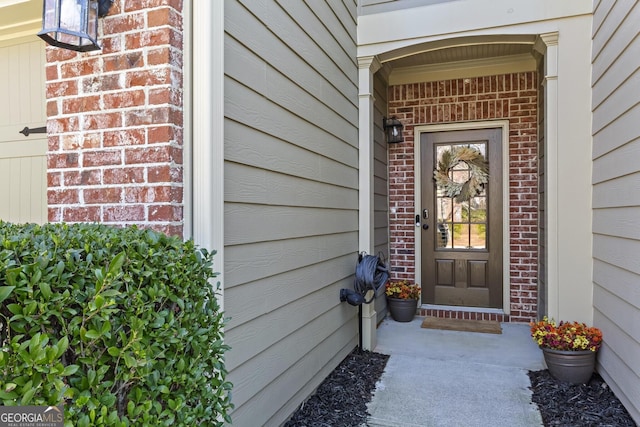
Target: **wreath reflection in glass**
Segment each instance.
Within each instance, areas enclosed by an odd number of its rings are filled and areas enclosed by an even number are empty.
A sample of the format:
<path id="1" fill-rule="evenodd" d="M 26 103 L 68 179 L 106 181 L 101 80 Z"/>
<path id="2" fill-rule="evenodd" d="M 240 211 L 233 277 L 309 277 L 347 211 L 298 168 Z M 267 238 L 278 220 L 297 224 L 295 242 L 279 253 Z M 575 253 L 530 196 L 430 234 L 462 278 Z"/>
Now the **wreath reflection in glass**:
<path id="1" fill-rule="evenodd" d="M 471 147 L 456 147 L 449 150 L 444 151 L 438 163 L 438 167 L 434 172 L 434 178 L 439 188 L 441 188 L 445 196 L 455 199 L 459 203 L 467 201 L 481 193 L 487 183 L 489 178 L 488 169 L 488 163 L 480 151 Z M 452 179 L 451 172 L 460 162 L 466 163 L 469 168 L 469 179 L 464 182 L 457 182 Z"/>

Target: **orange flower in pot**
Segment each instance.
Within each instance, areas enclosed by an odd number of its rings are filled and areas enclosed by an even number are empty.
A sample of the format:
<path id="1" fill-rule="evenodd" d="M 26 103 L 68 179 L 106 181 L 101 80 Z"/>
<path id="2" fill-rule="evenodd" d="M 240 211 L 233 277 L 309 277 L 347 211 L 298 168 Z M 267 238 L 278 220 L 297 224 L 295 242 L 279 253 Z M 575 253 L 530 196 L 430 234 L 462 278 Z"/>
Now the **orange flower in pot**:
<path id="1" fill-rule="evenodd" d="M 385 286 L 385 292 L 387 299 L 387 306 L 393 319 L 402 322 L 408 322 L 412 320 L 416 313 L 418 301 L 420 300 L 421 289 L 419 284 L 414 284 L 406 280 L 388 281 Z"/>
<path id="2" fill-rule="evenodd" d="M 562 321 L 558 323 L 545 317 L 540 321 L 531 323 L 531 335 L 533 339 L 539 346 L 543 352 L 544 358 L 550 373 L 556 379 L 574 384 L 582 384 L 589 381 L 594 371 L 596 360 L 596 354 L 602 343 L 602 332 L 597 327 L 590 327 L 583 323 Z"/>

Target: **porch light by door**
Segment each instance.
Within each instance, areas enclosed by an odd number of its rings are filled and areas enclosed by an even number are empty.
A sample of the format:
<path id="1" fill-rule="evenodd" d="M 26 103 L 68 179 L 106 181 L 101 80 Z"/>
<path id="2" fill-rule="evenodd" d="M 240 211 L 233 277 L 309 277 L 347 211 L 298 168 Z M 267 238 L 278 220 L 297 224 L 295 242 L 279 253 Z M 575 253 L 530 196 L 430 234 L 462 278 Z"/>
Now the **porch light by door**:
<path id="1" fill-rule="evenodd" d="M 97 50 L 101 49 L 97 42 L 98 24 L 98 18 L 106 15 L 114 0 L 43 0 L 43 26 L 38 36 L 51 45 L 75 51 L 82 52 Z"/>
<path id="2" fill-rule="evenodd" d="M 390 118 L 383 117 L 383 128 L 385 132 L 386 136 L 387 143 L 400 143 L 404 141 L 402 133 L 403 126 L 401 122 L 394 116 Z"/>

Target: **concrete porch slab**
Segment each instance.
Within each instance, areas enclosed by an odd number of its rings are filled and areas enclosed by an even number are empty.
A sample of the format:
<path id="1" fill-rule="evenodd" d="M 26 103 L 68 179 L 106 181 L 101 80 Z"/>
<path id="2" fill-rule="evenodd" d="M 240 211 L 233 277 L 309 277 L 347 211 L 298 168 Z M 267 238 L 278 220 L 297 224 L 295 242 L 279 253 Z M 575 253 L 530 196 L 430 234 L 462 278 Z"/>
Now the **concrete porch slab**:
<path id="1" fill-rule="evenodd" d="M 386 318 L 378 328 L 376 352 L 390 355 L 385 371 L 377 385 L 375 394 L 368 407 L 370 415 L 367 423 L 371 426 L 413 427 L 418 426 L 474 426 L 537 427 L 542 426 L 541 416 L 535 404 L 531 404 L 530 382 L 526 372 L 545 368 L 542 353 L 530 338 L 528 325 L 503 323 L 502 335 L 425 329 L 420 327 L 423 318 L 417 316 L 412 322 L 402 323 Z"/>

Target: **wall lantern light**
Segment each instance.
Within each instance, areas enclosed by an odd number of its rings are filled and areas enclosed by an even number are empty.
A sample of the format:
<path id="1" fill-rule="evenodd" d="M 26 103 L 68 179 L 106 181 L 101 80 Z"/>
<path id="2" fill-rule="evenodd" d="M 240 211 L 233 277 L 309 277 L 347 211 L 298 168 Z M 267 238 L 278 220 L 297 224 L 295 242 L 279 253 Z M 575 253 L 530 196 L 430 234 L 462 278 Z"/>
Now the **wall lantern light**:
<path id="1" fill-rule="evenodd" d="M 98 24 L 98 18 L 106 15 L 114 0 L 43 0 L 43 28 L 38 34 L 44 41 L 51 45 L 75 51 L 82 52 L 97 50 L 101 49 L 97 42 Z"/>
<path id="2" fill-rule="evenodd" d="M 385 132 L 386 136 L 387 143 L 400 143 L 404 141 L 402 133 L 403 125 L 395 116 L 391 118 L 383 118 L 383 128 Z"/>

